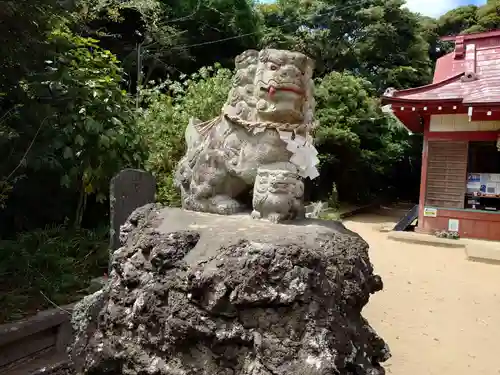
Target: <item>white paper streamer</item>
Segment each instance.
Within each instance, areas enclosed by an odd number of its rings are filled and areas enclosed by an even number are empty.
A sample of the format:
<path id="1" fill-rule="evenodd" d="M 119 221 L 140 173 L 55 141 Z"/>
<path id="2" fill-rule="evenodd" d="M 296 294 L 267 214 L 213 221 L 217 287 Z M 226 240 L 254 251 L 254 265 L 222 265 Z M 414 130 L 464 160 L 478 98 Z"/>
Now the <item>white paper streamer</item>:
<path id="1" fill-rule="evenodd" d="M 286 149 L 292 153 L 290 161 L 299 168 L 299 174 L 304 178 L 308 177 L 312 180 L 320 175 L 316 167 L 319 164 L 318 153 L 312 143 L 312 137 L 308 134 L 305 139 L 303 136 L 297 135 L 292 140 L 293 134 L 292 132 L 279 131 L 280 137 L 287 145 Z"/>

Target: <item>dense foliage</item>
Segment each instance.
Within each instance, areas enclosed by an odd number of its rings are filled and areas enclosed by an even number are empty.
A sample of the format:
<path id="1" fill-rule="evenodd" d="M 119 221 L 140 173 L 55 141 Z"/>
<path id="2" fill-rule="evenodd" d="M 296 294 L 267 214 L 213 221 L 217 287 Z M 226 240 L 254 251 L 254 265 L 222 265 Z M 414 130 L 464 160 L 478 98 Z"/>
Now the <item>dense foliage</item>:
<path id="1" fill-rule="evenodd" d="M 180 205 L 179 193 L 173 188 L 173 172 L 178 160 L 182 157 L 185 150 L 184 143 L 184 131 L 191 117 L 194 117 L 203 121 L 209 120 L 220 114 L 220 109 L 226 100 L 230 87 L 232 75 L 231 71 L 217 65 L 213 67 L 204 67 L 189 76 L 181 76 L 180 81 L 173 82 L 167 81 L 163 84 L 142 90 L 140 94 L 144 101 L 144 108 L 139 110 L 137 125 L 142 135 L 147 138 L 150 145 L 149 156 L 145 163 L 145 168 L 153 173 L 160 182 L 157 191 L 157 199 L 165 204 L 174 205 Z M 164 93 L 164 89 L 168 89 L 169 95 Z"/>
<path id="2" fill-rule="evenodd" d="M 391 175 L 394 171 L 394 166 L 402 161 L 409 149 L 408 137 L 405 131 L 392 125 L 382 113 L 372 84 L 365 79 L 346 73 L 332 72 L 319 80 L 316 90 L 316 97 L 318 106 L 317 117 L 321 125 L 316 135 L 316 146 L 321 158 L 321 173 L 315 191 L 316 197 L 320 199 L 329 193 L 335 182 L 340 199 L 351 201 L 362 201 L 382 194 L 383 190 L 390 186 Z"/>
<path id="3" fill-rule="evenodd" d="M 249 48 L 276 47 L 302 51 L 316 60 L 317 116 L 321 124 L 316 134 L 321 160 L 321 177 L 315 181 L 311 198 L 359 202 L 376 198 L 415 199 L 418 191 L 421 137 L 411 136 L 380 110 L 379 94 L 389 86 L 400 88 L 421 85 L 430 82 L 434 61 L 451 47 L 438 39 L 444 35 L 488 30 L 500 27 L 500 0 L 488 0 L 486 6 L 461 6 L 434 20 L 406 10 L 403 0 L 279 0 L 269 5 L 246 0 L 65 0 L 4 0 L 0 9 L 0 230 L 0 303 L 6 310 L 0 313 L 0 320 L 18 317 L 18 312 L 70 301 L 91 277 L 102 275 L 106 267 L 109 180 L 123 167 L 137 167 L 149 170 L 158 178 L 158 201 L 174 205 L 180 200 L 172 184 L 172 173 L 184 150 L 184 129 L 191 117 L 207 120 L 217 115 L 229 90 L 234 56 Z"/>
<path id="4" fill-rule="evenodd" d="M 21 318 L 27 313 L 33 313 L 45 308 L 53 308 L 81 298 L 87 294 L 91 279 L 97 275 L 102 276 L 107 269 L 108 258 L 107 227 L 102 227 L 91 230 L 70 228 L 63 226 L 49 226 L 49 227 L 19 234 L 11 240 L 2 240 L 0 251 L 0 322 Z"/>

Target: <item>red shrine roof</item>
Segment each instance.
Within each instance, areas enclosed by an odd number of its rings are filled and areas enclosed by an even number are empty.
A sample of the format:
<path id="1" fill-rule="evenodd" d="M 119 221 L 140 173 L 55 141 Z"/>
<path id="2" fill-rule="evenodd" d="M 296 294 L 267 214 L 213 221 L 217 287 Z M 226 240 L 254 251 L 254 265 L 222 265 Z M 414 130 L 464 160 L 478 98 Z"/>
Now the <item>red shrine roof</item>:
<path id="1" fill-rule="evenodd" d="M 500 104 L 500 30 L 488 32 L 441 38 L 445 41 L 455 41 L 455 50 L 437 60 L 433 83 L 421 87 L 403 90 L 387 89 L 382 99 L 383 103 L 400 105 L 407 104 L 411 106 L 426 105 L 444 105 L 448 104 L 469 106 L 474 105 L 485 105 Z"/>

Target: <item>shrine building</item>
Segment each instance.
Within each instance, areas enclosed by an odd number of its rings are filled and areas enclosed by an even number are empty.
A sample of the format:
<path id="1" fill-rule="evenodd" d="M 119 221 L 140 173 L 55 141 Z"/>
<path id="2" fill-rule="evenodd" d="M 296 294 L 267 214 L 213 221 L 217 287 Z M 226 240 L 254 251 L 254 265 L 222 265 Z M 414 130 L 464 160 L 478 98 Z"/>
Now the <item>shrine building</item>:
<path id="1" fill-rule="evenodd" d="M 383 104 L 413 133 L 424 133 L 417 231 L 425 233 L 440 231 L 458 232 L 461 237 L 494 240 L 500 240 L 500 30 L 488 32 L 442 38 L 455 43 L 454 51 L 438 59 L 432 83 L 425 86 L 402 90 L 387 89 L 382 99 Z"/>

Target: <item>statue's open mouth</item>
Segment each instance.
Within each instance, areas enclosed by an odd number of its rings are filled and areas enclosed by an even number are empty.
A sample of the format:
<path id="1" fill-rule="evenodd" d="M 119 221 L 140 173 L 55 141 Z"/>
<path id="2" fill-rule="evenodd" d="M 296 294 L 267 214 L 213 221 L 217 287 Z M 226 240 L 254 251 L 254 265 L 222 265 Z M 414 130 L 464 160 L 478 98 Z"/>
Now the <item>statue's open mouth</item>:
<path id="1" fill-rule="evenodd" d="M 294 93 L 299 96 L 303 96 L 304 95 L 304 91 L 297 86 L 292 84 L 288 84 L 286 85 L 277 85 L 261 86 L 261 90 L 267 92 L 271 97 L 275 95 L 278 91 L 285 92 L 290 92 Z"/>

